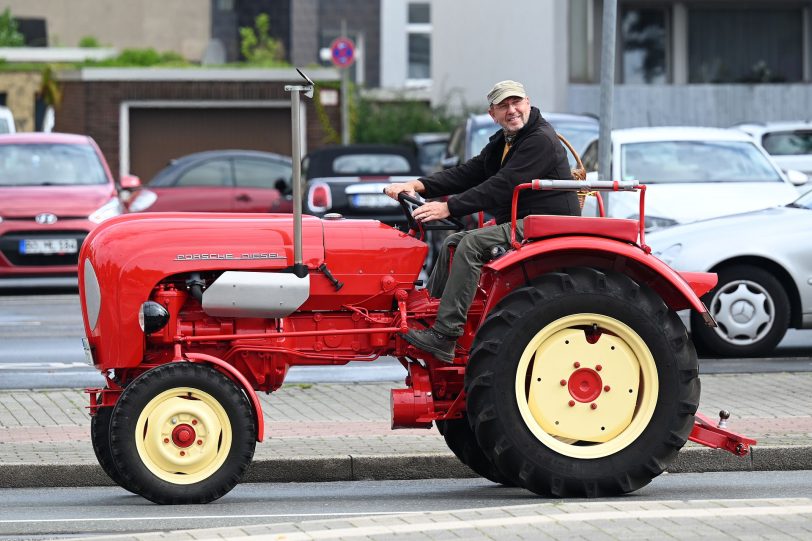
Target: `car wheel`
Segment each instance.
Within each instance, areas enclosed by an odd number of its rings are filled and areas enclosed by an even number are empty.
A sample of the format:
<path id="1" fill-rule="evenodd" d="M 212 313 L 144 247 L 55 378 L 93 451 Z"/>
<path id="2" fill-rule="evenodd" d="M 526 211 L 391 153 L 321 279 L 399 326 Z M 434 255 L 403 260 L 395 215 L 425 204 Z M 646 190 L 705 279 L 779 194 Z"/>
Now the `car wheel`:
<path id="1" fill-rule="evenodd" d="M 721 356 L 752 357 L 770 353 L 786 334 L 790 317 L 790 303 L 786 292 L 775 276 L 762 268 L 746 265 L 739 265 L 723 269 L 718 272 L 719 281 L 716 287 L 702 298 L 718 325 L 714 328 L 706 326 L 697 314 L 691 313 L 691 324 L 693 337 L 701 351 Z"/>
<path id="2" fill-rule="evenodd" d="M 253 410 L 245 394 L 233 381 L 212 367 L 184 362 L 173 362 L 149 370 L 130 383 L 117 402 L 111 420 L 111 447 L 114 463 L 128 485 L 138 494 L 156 503 L 167 504 L 207 503 L 224 495 L 238 483 L 252 459 L 256 442 L 256 430 Z"/>
<path id="3" fill-rule="evenodd" d="M 542 495 L 599 497 L 635 491 L 663 472 L 686 441 L 692 429 L 700 391 L 696 353 L 681 322 L 654 292 L 623 275 L 579 267 L 565 272 L 548 274 L 506 296 L 486 319 L 476 336 L 465 378 L 468 411 L 480 448 L 499 470 L 525 488 Z"/>

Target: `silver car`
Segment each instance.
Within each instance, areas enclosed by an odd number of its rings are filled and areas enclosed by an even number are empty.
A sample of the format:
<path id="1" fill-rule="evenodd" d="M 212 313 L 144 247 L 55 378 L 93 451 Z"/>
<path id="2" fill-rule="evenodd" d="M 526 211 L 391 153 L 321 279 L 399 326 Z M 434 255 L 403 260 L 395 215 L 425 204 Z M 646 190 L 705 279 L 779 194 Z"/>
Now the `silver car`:
<path id="1" fill-rule="evenodd" d="M 788 205 L 676 226 L 647 235 L 646 240 L 656 255 L 674 268 L 683 271 L 715 271 L 719 277 L 718 285 L 702 298 L 719 324 L 716 328 L 708 327 L 692 315 L 690 325 L 695 343 L 701 352 L 722 356 L 752 357 L 770 353 L 781 340 L 789 328 L 812 329 L 812 191 Z"/>

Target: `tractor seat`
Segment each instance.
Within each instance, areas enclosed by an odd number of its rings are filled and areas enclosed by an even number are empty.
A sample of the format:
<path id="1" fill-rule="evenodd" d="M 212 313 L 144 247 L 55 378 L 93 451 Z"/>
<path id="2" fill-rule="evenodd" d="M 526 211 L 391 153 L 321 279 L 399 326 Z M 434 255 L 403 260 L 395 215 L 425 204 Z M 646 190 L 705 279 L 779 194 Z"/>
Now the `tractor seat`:
<path id="1" fill-rule="evenodd" d="M 529 240 L 547 237 L 565 235 L 585 235 L 605 237 L 632 243 L 638 242 L 639 224 L 637 220 L 613 218 L 549 215 L 531 215 L 524 218 L 524 239 Z"/>

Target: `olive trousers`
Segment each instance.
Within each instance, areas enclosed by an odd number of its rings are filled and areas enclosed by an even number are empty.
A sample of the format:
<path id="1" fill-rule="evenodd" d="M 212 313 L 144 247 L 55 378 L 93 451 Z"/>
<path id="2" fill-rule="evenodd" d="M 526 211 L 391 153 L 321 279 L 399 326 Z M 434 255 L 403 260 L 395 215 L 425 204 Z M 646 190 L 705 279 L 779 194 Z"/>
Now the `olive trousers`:
<path id="1" fill-rule="evenodd" d="M 457 338 L 463 334 L 468 311 L 476 293 L 482 267 L 493 258 L 493 250 L 500 247 L 506 249 L 510 247 L 510 223 L 450 234 L 445 240 L 427 284 L 428 293 L 433 297 L 441 299 L 436 320 L 433 329 L 445 335 Z M 523 233 L 523 220 L 517 220 L 517 240 L 521 240 Z"/>

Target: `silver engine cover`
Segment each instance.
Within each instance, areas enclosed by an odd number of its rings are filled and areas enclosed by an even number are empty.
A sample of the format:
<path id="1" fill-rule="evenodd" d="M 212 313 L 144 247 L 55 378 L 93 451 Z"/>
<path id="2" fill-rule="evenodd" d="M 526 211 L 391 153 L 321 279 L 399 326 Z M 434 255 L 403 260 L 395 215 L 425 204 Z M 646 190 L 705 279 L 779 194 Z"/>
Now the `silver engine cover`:
<path id="1" fill-rule="evenodd" d="M 272 318 L 285 317 L 299 308 L 309 298 L 310 276 L 300 278 L 291 273 L 269 272 L 226 271 L 204 291 L 202 304 L 204 312 L 211 316 L 232 317 L 255 317 Z"/>

